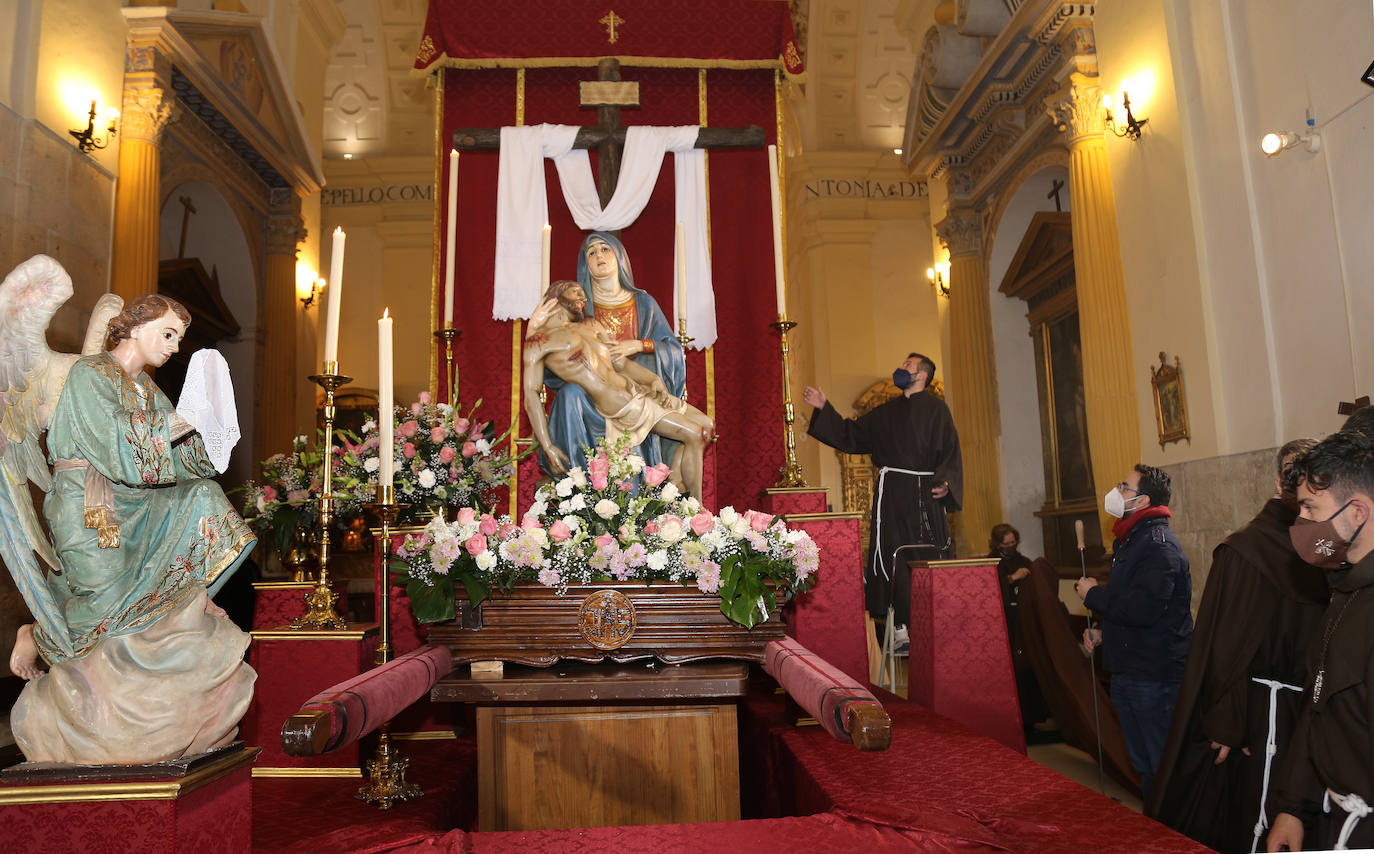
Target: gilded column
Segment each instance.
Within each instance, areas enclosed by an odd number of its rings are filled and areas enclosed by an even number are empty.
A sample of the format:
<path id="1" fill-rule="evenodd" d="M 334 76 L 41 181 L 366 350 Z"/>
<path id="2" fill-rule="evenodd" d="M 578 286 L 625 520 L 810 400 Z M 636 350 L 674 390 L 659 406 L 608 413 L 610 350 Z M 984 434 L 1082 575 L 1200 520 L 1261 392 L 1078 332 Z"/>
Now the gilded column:
<path id="1" fill-rule="evenodd" d="M 120 120 L 120 140 L 111 265 L 111 291 L 127 301 L 141 294 L 156 291 L 158 278 L 160 186 L 160 142 L 162 134 L 172 114 L 173 98 L 167 90 L 161 88 L 125 89 Z"/>
<path id="2" fill-rule="evenodd" d="M 964 474 L 964 490 L 958 550 L 961 557 L 981 553 L 981 541 L 1003 517 L 1000 486 L 1000 421 L 995 371 L 988 290 L 979 217 L 975 211 L 954 209 L 935 227 L 938 237 L 950 252 L 950 301 L 949 312 L 951 360 L 948 371 L 954 421 L 959 432 Z"/>
<path id="3" fill-rule="evenodd" d="M 266 225 L 266 252 L 263 313 L 264 338 L 262 379 L 255 436 L 260 437 L 255 459 L 262 459 L 272 454 L 289 450 L 293 436 L 301 431 L 295 423 L 295 394 L 301 380 L 295 373 L 297 312 L 300 306 L 295 297 L 296 254 L 298 244 L 307 237 L 299 208 L 299 201 L 290 190 L 273 190 L 274 206 Z M 302 431 L 313 438 L 313 428 Z M 274 369 L 270 366 L 288 366 L 284 369 Z"/>
<path id="4" fill-rule="evenodd" d="M 1140 459 L 1140 438 L 1130 327 L 1113 194 L 1106 151 L 1101 91 L 1097 75 L 1074 71 L 1060 99 L 1046 106 L 1052 119 L 1069 138 L 1072 232 L 1087 424 L 1094 481 L 1099 494 L 1123 478 Z M 1110 518 L 1099 513 L 1104 543 L 1111 543 Z"/>

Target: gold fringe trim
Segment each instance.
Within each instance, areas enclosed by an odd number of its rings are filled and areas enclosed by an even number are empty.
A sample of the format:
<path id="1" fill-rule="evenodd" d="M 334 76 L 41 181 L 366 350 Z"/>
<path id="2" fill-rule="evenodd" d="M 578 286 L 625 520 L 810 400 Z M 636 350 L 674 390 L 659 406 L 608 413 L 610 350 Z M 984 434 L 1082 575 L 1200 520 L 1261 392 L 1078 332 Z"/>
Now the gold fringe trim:
<path id="1" fill-rule="evenodd" d="M 786 70 L 781 58 L 744 60 L 630 56 L 544 57 L 456 58 L 443 55 L 421 69 L 411 69 L 413 76 L 428 76 L 440 68 L 471 69 L 577 67 L 595 67 L 602 59 L 615 58 L 625 67 L 679 68 L 717 68 L 743 70 L 770 69 Z M 805 71 L 796 75 L 788 74 L 789 80 L 805 80 Z"/>

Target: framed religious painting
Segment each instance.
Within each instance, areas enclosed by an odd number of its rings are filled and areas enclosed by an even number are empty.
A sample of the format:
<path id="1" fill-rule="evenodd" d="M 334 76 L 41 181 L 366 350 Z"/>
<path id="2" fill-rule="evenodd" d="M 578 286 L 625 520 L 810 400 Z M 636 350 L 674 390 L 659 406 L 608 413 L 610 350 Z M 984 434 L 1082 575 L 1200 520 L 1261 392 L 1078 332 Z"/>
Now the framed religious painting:
<path id="1" fill-rule="evenodd" d="M 1161 351 L 1159 355 L 1160 365 L 1150 367 L 1159 443 L 1162 451 L 1166 444 L 1183 440 L 1191 444 L 1188 420 L 1184 382 L 1180 359 L 1176 356 L 1173 365 L 1167 364 L 1165 353 Z"/>

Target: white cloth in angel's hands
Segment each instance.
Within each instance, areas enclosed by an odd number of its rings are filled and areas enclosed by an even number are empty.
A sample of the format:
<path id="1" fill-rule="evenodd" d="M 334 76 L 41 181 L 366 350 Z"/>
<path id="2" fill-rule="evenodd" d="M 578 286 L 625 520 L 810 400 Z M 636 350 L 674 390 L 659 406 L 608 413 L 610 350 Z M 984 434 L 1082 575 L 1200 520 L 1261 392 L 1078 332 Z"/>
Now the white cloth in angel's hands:
<path id="1" fill-rule="evenodd" d="M 181 396 L 176 408 L 178 413 L 195 427 L 203 439 L 208 455 L 216 470 L 222 473 L 227 470 L 230 453 L 241 436 L 232 383 L 227 362 L 217 350 L 206 348 L 195 352 L 190 359 Z"/>

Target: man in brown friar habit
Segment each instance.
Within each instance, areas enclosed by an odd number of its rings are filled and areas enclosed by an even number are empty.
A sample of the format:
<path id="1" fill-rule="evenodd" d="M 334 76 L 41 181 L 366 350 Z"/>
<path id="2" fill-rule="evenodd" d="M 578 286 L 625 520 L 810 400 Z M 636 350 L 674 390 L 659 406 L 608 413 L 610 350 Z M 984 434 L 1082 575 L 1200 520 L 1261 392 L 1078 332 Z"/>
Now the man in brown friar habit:
<path id="1" fill-rule="evenodd" d="M 1374 629 L 1374 467 L 1374 437 L 1350 429 L 1332 435 L 1295 459 L 1287 482 L 1296 485 L 1302 518 L 1290 529 L 1291 540 L 1300 557 L 1324 570 L 1333 596 L 1308 649 L 1303 709 L 1289 752 L 1281 757 L 1270 804 L 1279 812 L 1267 839 L 1267 851 L 1374 848 L 1374 819 L 1369 818 L 1374 798 Z M 1304 822 L 1314 829 L 1305 833 Z"/>
<path id="2" fill-rule="evenodd" d="M 903 394 L 854 419 L 842 418 L 819 387 L 805 387 L 802 399 L 814 407 L 807 434 L 846 454 L 870 454 L 878 476 L 872 503 L 871 546 L 865 569 L 866 606 L 876 620 L 886 620 L 889 603 L 894 609 L 895 651 L 901 655 L 909 644 L 910 586 L 909 560 L 947 558 L 955 554 L 945 511 L 961 509 L 963 475 L 958 435 L 947 405 L 927 390 L 937 370 L 932 360 L 914 352 L 893 372 L 893 383 Z"/>
<path id="3" fill-rule="evenodd" d="M 1302 688 L 1306 673 L 1305 652 L 1330 597 L 1323 571 L 1301 560 L 1290 541 L 1289 530 L 1298 515 L 1297 495 L 1282 488 L 1282 479 L 1297 455 L 1316 446 L 1316 440 L 1300 439 L 1287 442 L 1277 453 L 1276 493 L 1255 518 L 1215 548 L 1170 731 L 1147 806 L 1147 814 L 1223 854 L 1242 854 L 1256 850 L 1276 812 L 1264 808 L 1275 756 L 1286 754 L 1303 703 Z"/>

